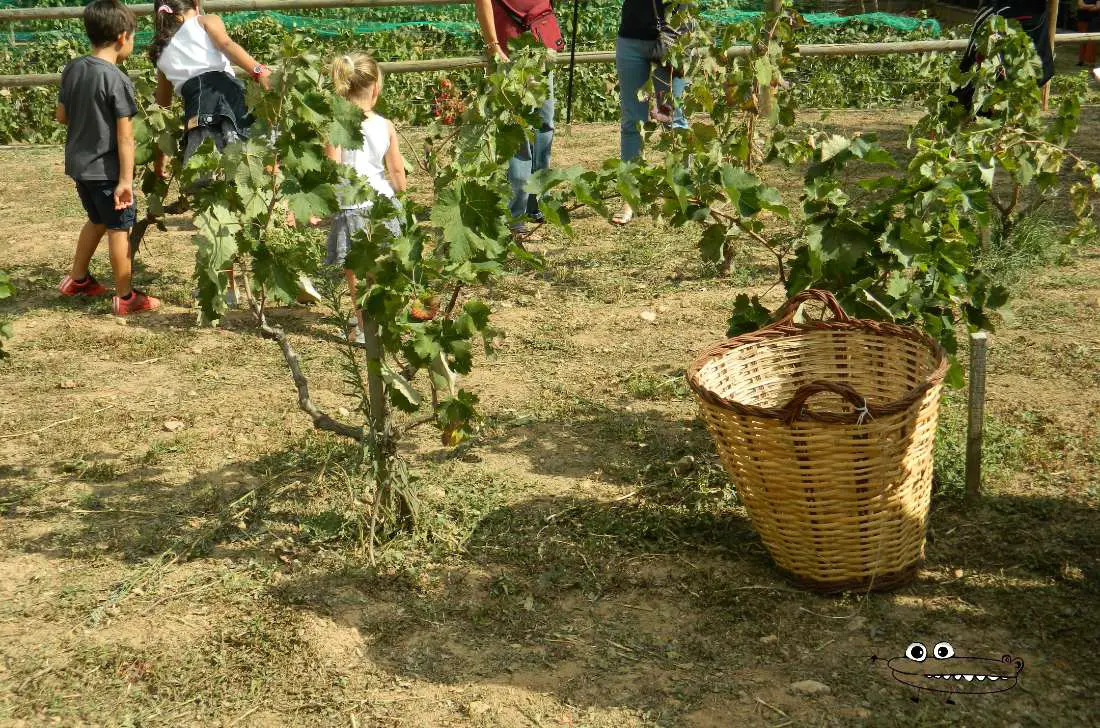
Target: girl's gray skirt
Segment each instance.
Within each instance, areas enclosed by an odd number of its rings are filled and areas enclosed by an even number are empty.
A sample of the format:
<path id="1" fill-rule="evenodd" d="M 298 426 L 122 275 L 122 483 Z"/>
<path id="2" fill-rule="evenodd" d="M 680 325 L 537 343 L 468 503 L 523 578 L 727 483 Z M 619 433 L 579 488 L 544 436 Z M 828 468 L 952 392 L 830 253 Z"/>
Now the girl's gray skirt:
<path id="1" fill-rule="evenodd" d="M 324 263 L 330 265 L 343 265 L 354 235 L 368 226 L 369 222 L 369 208 L 341 209 L 334 217 L 327 237 L 327 253 Z M 401 235 L 401 220 L 395 217 L 388 220 L 384 223 L 391 233 L 396 237 Z"/>

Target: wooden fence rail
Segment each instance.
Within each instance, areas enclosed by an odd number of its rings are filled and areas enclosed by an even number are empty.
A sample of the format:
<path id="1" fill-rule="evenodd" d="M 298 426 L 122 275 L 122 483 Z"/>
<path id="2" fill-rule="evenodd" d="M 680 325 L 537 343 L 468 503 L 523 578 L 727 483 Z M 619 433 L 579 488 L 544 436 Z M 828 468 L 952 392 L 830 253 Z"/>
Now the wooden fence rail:
<path id="1" fill-rule="evenodd" d="M 482 57 L 455 57 L 449 58 L 394 62 L 383 62 L 379 64 L 386 74 L 399 74 L 486 67 L 488 62 Z M 29 87 L 60 85 L 60 73 L 50 74 L 0 75 L 0 88 Z M 614 53 L 604 52 L 576 53 L 577 64 L 606 63 L 614 63 Z M 128 71 L 131 77 L 136 77 L 153 72 L 149 69 Z M 552 61 L 559 65 L 569 64 L 569 56 L 559 56 Z"/>
<path id="2" fill-rule="evenodd" d="M 917 53 L 956 52 L 965 48 L 967 41 L 962 39 L 882 43 L 823 44 L 802 45 L 798 47 L 798 55 L 804 57 L 843 57 Z M 390 74 L 413 73 L 484 67 L 488 64 L 482 57 L 456 57 L 452 58 L 381 63 L 383 70 Z M 56 85 L 60 84 L 60 73 L 54 74 L 0 75 L 0 88 L 31 87 Z M 1058 34 L 1054 42 L 1060 45 L 1071 45 L 1100 40 L 1100 33 Z M 577 64 L 614 63 L 614 52 L 585 52 L 576 54 Z M 750 46 L 733 46 L 726 52 L 730 56 L 741 56 L 750 54 Z M 554 57 L 553 62 L 559 65 L 569 64 L 569 56 L 564 54 Z M 143 72 L 132 71 L 131 75 L 137 76 Z"/>

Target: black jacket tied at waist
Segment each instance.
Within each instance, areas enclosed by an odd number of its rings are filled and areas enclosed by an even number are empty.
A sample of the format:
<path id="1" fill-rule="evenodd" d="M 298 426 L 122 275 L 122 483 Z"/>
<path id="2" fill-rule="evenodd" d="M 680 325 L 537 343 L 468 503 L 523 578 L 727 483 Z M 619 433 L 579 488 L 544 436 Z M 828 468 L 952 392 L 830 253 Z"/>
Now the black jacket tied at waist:
<path id="1" fill-rule="evenodd" d="M 191 120 L 195 119 L 194 127 L 207 126 L 220 127 L 223 120 L 231 123 L 241 137 L 247 136 L 246 130 L 253 122 L 253 117 L 246 107 L 244 85 L 241 81 L 222 71 L 210 71 L 190 79 L 183 84 L 181 91 L 184 109 L 184 118 L 188 128 L 192 128 Z"/>

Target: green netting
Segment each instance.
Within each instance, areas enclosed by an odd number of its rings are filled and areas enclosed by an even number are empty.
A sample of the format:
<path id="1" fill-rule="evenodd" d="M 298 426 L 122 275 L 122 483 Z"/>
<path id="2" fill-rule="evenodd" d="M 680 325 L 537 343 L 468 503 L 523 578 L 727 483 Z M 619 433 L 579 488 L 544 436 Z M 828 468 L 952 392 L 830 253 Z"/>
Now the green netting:
<path id="1" fill-rule="evenodd" d="M 228 28 L 239 26 L 262 17 L 273 20 L 288 30 L 309 30 L 320 36 L 331 37 L 346 33 L 363 34 L 393 31 L 405 28 L 428 27 L 447 33 L 459 35 L 470 35 L 477 32 L 478 26 L 473 22 L 467 23 L 435 20 L 427 21 L 383 22 L 360 22 L 331 18 L 313 18 L 266 11 L 241 11 L 221 16 Z M 17 42 L 23 43 L 43 40 L 69 38 L 84 38 L 83 33 L 68 31 L 38 31 L 34 32 L 19 32 L 3 34 L 0 39 L 10 42 L 13 38 Z M 153 35 L 151 30 L 135 32 L 135 45 L 140 47 L 149 43 Z M 6 4 L 9 0 L 0 0 L 0 4 Z"/>
<path id="2" fill-rule="evenodd" d="M 364 34 L 395 31 L 410 28 L 430 28 L 453 35 L 470 36 L 478 32 L 477 23 L 445 20 L 365 22 L 352 19 L 328 17 L 311 17 L 273 12 L 244 11 L 222 15 L 227 27 L 239 26 L 262 17 L 270 19 L 289 30 L 309 30 L 324 38 L 346 34 Z M 902 32 L 927 31 L 934 35 L 940 35 L 940 25 L 936 20 L 915 18 L 880 12 L 843 16 L 830 12 L 820 13 L 808 13 L 803 16 L 811 26 L 828 27 L 851 23 L 880 28 L 888 28 Z M 50 30 L 30 32 L 9 32 L 0 34 L 0 44 L 34 42 L 53 39 L 82 39 L 84 34 L 74 31 Z M 703 12 L 704 18 L 721 25 L 750 21 L 762 13 L 737 9 L 722 9 Z M 135 44 L 139 47 L 147 45 L 153 36 L 148 30 L 135 33 Z M 0 6 L 17 6 L 13 0 L 0 0 Z"/>
<path id="3" fill-rule="evenodd" d="M 478 31 L 477 22 L 462 22 L 439 20 L 383 22 L 362 22 L 333 18 L 306 17 L 266 11 L 262 12 L 247 11 L 231 13 L 222 17 L 228 26 L 240 25 L 260 17 L 271 18 L 284 27 L 291 30 L 308 29 L 322 36 L 333 36 L 345 33 L 361 34 L 390 31 L 413 27 L 430 27 L 447 33 L 469 35 Z"/>
<path id="4" fill-rule="evenodd" d="M 922 19 L 882 12 L 875 12 L 841 16 L 833 12 L 822 12 L 820 13 L 807 13 L 802 16 L 811 26 L 830 27 L 852 23 L 866 25 L 872 27 L 892 29 L 903 32 L 928 31 L 938 36 L 942 28 L 936 19 Z M 730 10 L 703 12 L 703 17 L 719 24 L 732 24 L 750 21 L 763 14 L 758 11 Z"/>

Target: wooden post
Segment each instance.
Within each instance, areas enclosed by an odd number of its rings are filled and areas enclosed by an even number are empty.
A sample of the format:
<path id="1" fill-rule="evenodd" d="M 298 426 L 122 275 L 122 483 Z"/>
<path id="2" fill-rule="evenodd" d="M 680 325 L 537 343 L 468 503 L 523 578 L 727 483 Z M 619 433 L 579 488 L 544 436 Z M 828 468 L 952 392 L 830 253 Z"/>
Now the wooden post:
<path id="1" fill-rule="evenodd" d="M 1055 38 L 1057 34 L 1057 25 L 1059 12 L 1060 0 L 1047 0 L 1048 36 L 1050 47 L 1050 51 L 1053 58 L 1055 51 Z M 1050 80 L 1044 86 L 1042 90 L 1042 107 L 1045 112 L 1049 109 L 1050 88 Z"/>
<path id="2" fill-rule="evenodd" d="M 966 449 L 966 488 L 968 500 L 975 501 L 980 498 L 981 488 L 981 465 L 984 412 L 988 334 L 982 331 L 970 335 L 970 351 L 968 413 L 968 425 Z"/>
<path id="3" fill-rule="evenodd" d="M 766 118 L 770 116 L 774 97 L 772 87 L 769 85 L 759 90 L 759 112 L 761 116 Z M 783 0 L 766 0 L 767 4 L 767 11 L 770 13 L 778 13 L 782 11 L 783 4 Z M 753 73 L 752 68 L 749 73 Z"/>
<path id="4" fill-rule="evenodd" d="M 572 109 L 574 97 L 574 85 L 576 62 L 576 47 L 578 31 L 579 15 L 579 0 L 574 0 L 573 8 L 572 27 L 570 47 L 570 56 L 568 82 L 567 99 L 566 126 L 571 126 L 572 120 Z"/>

